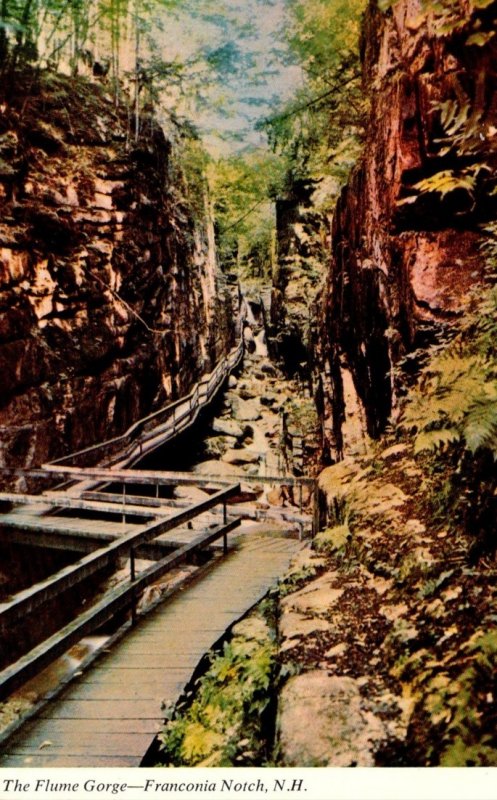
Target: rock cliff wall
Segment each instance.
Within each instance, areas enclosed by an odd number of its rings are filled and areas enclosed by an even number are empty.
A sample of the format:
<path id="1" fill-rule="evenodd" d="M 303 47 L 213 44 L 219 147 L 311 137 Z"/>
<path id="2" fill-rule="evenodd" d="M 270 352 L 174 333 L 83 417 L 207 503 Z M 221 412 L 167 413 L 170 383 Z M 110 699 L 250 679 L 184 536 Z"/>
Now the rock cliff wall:
<path id="1" fill-rule="evenodd" d="M 367 140 L 363 156 L 339 198 L 333 222 L 331 267 L 321 299 L 320 323 L 316 338 L 317 393 L 323 424 L 324 454 L 331 461 L 341 457 L 348 444 L 342 432 L 346 414 L 344 377 L 351 376 L 368 434 L 378 436 L 395 410 L 399 384 L 393 369 L 407 353 L 432 341 L 461 313 L 471 288 L 483 277 L 480 226 L 495 217 L 494 179 L 497 142 L 496 135 L 497 106 L 494 27 L 496 3 L 438 3 L 399 0 L 388 11 L 380 11 L 373 1 L 366 12 L 362 50 L 365 91 L 371 106 Z"/>
<path id="2" fill-rule="evenodd" d="M 234 344 L 238 287 L 226 287 L 217 271 L 212 233 L 201 175 L 186 177 L 176 149 L 151 118 L 143 120 L 139 141 L 132 141 L 126 111 L 116 110 L 104 87 L 47 73 L 18 79 L 15 96 L 3 96 L 0 114 L 0 362 L 2 385 L 0 400 L 0 466 L 31 466 L 117 434 L 141 417 L 184 392 Z"/>

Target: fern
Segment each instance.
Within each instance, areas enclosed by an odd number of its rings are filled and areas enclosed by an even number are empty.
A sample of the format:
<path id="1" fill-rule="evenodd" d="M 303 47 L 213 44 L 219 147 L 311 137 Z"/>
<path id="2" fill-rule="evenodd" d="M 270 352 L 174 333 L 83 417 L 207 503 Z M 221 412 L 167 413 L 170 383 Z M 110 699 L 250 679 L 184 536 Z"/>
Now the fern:
<path id="1" fill-rule="evenodd" d="M 455 428 L 441 428 L 422 432 L 415 438 L 414 453 L 418 454 L 424 451 L 436 451 L 451 443 L 459 441 L 461 437 L 459 431 Z"/>
<path id="2" fill-rule="evenodd" d="M 476 314 L 472 316 L 456 338 L 443 350 L 435 355 L 421 372 L 418 384 L 410 393 L 399 422 L 401 429 L 416 435 L 414 449 L 416 453 L 440 451 L 452 444 L 459 443 L 473 456 L 480 449 L 488 450 L 497 458 L 497 288 L 488 292 L 480 303 Z"/>
<path id="3" fill-rule="evenodd" d="M 495 390 L 494 395 L 484 399 L 480 398 L 475 401 L 470 410 L 466 418 L 464 426 L 464 437 L 468 450 L 474 455 L 479 448 L 490 449 L 496 458 L 497 456 L 497 383 L 494 387 Z"/>

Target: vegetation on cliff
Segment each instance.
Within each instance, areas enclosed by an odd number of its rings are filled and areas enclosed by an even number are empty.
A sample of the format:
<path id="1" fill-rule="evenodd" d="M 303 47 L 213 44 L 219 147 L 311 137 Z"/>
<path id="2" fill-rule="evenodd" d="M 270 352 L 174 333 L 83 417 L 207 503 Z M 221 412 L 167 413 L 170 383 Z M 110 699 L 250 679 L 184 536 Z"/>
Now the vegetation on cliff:
<path id="1" fill-rule="evenodd" d="M 235 631 L 179 708 L 170 709 L 162 738 L 164 764 L 211 766 L 270 763 L 309 765 L 497 765 L 496 713 L 497 599 L 493 585 L 497 547 L 497 365 L 496 228 L 497 200 L 496 0 L 370 0 L 286 0 L 280 47 L 299 76 L 298 89 L 276 101 L 268 90 L 273 65 L 260 65 L 256 25 L 229 3 L 134 2 L 58 3 L 53 0 L 3 0 L 0 10 L 0 201 L 1 286 L 0 361 L 5 389 L 0 406 L 2 462 L 27 466 L 122 431 L 138 417 L 179 394 L 233 342 L 232 304 L 223 272 L 271 289 L 271 319 L 267 321 L 271 353 L 315 396 L 321 424 L 324 469 L 319 479 L 327 520 L 306 560 L 279 586 L 278 635 L 257 620 Z M 262 108 L 257 135 L 243 151 L 208 154 L 194 125 L 181 117 L 188 109 L 198 116 L 207 108 L 228 128 L 235 83 L 244 87 L 243 114 Z M 168 53 L 162 29 L 190 12 L 215 38 L 196 38 L 181 56 Z M 312 698 L 306 713 L 318 710 L 313 738 L 294 737 L 296 707 L 305 716 L 304 695 Z M 286 415 L 313 439 L 315 418 L 289 403 Z M 235 125 L 227 138 L 233 143 L 247 134 Z M 351 406 L 361 423 L 350 437 Z M 281 691 L 275 724 L 272 690 Z M 215 214 L 216 256 L 210 215 Z"/>

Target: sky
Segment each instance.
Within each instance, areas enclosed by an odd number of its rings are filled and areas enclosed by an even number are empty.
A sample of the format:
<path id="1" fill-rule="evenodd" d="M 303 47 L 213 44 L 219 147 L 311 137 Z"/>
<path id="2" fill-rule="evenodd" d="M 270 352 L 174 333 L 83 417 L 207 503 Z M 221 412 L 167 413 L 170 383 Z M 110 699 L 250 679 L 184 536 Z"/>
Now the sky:
<path id="1" fill-rule="evenodd" d="M 263 135 L 255 130 L 256 121 L 277 111 L 279 105 L 290 97 L 294 88 L 302 82 L 300 67 L 290 63 L 290 55 L 280 34 L 285 21 L 285 0 L 218 0 L 210 14 L 197 15 L 186 2 L 181 3 L 176 20 L 167 12 L 159 22 L 163 30 L 157 35 L 158 53 L 164 60 L 188 59 L 201 49 L 213 51 L 221 45 L 234 53 L 233 69 L 229 69 L 211 86 L 201 85 L 198 92 L 181 109 L 197 126 L 208 149 L 216 156 L 265 142 Z M 189 0 L 193 6 L 207 5 L 210 0 Z"/>

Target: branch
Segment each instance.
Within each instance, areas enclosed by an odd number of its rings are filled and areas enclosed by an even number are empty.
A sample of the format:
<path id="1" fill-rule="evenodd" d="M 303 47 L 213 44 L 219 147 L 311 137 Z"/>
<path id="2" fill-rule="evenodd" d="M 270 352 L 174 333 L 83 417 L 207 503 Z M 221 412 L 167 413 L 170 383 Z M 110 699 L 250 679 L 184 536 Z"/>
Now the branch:
<path id="1" fill-rule="evenodd" d="M 228 226 L 222 233 L 224 234 L 232 229 L 236 227 L 249 216 L 260 206 L 264 203 L 269 201 L 267 198 L 263 198 L 256 202 L 252 207 L 233 223 Z"/>
<path id="2" fill-rule="evenodd" d="M 308 102 L 289 111 L 274 116 L 265 120 L 265 124 L 271 124 L 277 121 L 281 121 L 291 117 L 320 103 L 327 98 L 354 81 L 360 76 L 358 72 L 350 78 L 344 81 L 334 85 L 331 89 Z"/>

